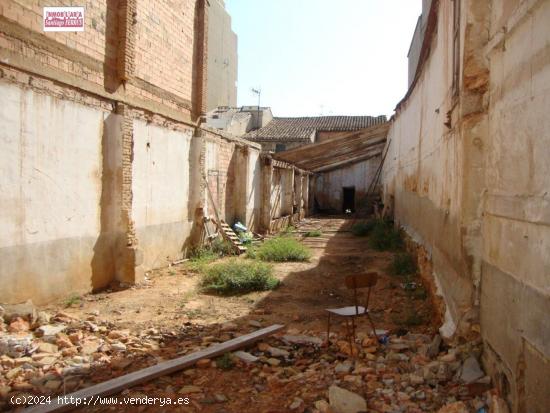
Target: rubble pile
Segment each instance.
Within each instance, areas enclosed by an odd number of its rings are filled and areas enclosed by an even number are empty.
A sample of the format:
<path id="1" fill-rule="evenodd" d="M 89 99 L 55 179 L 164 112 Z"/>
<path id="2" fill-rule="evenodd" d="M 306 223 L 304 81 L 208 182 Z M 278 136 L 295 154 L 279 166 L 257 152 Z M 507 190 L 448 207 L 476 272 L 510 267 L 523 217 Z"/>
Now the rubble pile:
<path id="1" fill-rule="evenodd" d="M 375 337 L 359 333 L 357 342 L 351 348 L 349 341 L 331 334 L 330 345 L 326 345 L 326 334 L 317 332 L 290 329 L 254 345 L 213 360 L 204 359 L 191 368 L 124 391 L 122 395 L 166 397 L 189 397 L 192 411 L 227 412 L 234 411 L 352 413 L 364 411 L 383 412 L 489 412 L 489 406 L 497 400 L 490 381 L 479 366 L 480 340 L 451 347 L 441 341 L 440 336 L 399 331 L 399 335 L 384 332 L 384 345 Z M 188 323 L 175 332 L 152 328 L 136 332 L 117 328 L 115 324 L 102 320 L 98 312 L 88 314 L 85 320 L 77 319 L 61 311 L 54 315 L 38 312 L 29 304 L 26 308 L 2 309 L 0 327 L 0 410 L 10 410 L 9 395 L 50 395 L 65 394 L 160 362 L 187 354 L 252 331 L 263 325 L 255 321 L 206 326 L 198 326 Z M 107 411 L 107 407 L 98 407 L 93 411 Z"/>

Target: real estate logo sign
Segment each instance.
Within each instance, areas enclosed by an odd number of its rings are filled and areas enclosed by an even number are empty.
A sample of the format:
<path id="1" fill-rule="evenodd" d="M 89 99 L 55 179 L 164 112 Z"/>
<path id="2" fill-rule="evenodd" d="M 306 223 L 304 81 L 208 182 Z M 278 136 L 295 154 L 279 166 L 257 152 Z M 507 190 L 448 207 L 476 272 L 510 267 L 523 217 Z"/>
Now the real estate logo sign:
<path id="1" fill-rule="evenodd" d="M 43 27 L 45 32 L 62 31 L 84 31 L 84 19 L 85 7 L 43 7 Z"/>

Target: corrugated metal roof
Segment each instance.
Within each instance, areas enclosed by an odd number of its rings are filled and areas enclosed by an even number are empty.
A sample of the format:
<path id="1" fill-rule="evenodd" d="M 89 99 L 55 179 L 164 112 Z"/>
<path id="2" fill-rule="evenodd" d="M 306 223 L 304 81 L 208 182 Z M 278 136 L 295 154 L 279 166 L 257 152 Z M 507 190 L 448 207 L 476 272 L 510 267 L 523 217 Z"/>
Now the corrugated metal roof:
<path id="1" fill-rule="evenodd" d="M 276 117 L 268 124 L 264 127 L 257 130 L 249 132 L 242 137 L 251 140 L 256 141 L 277 140 L 308 141 L 316 131 L 352 131 L 367 128 L 374 125 L 386 122 L 386 115 L 376 117 L 370 116 L 335 116 L 301 117 L 292 118 L 284 117 Z"/>
<path id="2" fill-rule="evenodd" d="M 347 165 L 365 160 L 381 154 L 385 145 L 389 126 L 389 122 L 385 123 L 357 131 L 351 132 L 345 135 L 325 142 L 304 146 L 287 151 L 276 153 L 272 155 L 274 159 L 278 159 L 293 164 L 299 168 L 313 172 L 321 172 L 336 169 L 341 167 Z"/>

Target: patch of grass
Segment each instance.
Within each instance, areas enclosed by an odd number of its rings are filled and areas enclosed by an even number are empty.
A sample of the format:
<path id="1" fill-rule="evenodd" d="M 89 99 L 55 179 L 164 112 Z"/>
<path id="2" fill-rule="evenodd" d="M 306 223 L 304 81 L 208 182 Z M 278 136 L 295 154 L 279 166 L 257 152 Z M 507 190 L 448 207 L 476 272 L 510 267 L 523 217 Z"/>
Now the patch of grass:
<path id="1" fill-rule="evenodd" d="M 390 270 L 391 274 L 398 276 L 404 276 L 416 274 L 417 270 L 416 262 L 411 254 L 407 253 L 400 253 L 393 256 L 392 262 L 390 266 Z"/>
<path id="2" fill-rule="evenodd" d="M 351 231 L 355 236 L 366 236 L 373 230 L 375 226 L 377 221 L 372 219 L 365 222 L 361 222 L 357 223 L 352 226 Z"/>
<path id="3" fill-rule="evenodd" d="M 65 307 L 71 307 L 77 305 L 79 305 L 81 302 L 82 301 L 80 296 L 76 294 L 74 294 L 65 299 L 63 303 L 64 303 Z"/>
<path id="4" fill-rule="evenodd" d="M 401 232 L 399 229 L 395 229 L 391 223 L 381 220 L 376 220 L 370 234 L 369 245 L 373 248 L 380 251 L 388 250 L 393 251 L 400 250 L 403 246 L 403 241 Z"/>
<path id="5" fill-rule="evenodd" d="M 283 229 L 282 229 L 279 235 L 282 237 L 284 237 L 291 236 L 293 232 L 294 232 L 296 228 L 294 226 L 290 225 Z"/>
<path id="6" fill-rule="evenodd" d="M 221 356 L 216 359 L 216 366 L 221 369 L 224 370 L 228 370 L 232 369 L 235 365 L 235 363 L 231 354 L 232 353 L 225 353 L 225 354 Z"/>
<path id="7" fill-rule="evenodd" d="M 209 245 L 196 248 L 192 251 L 190 259 L 187 265 L 188 269 L 194 272 L 203 272 L 206 266 L 221 257 L 233 254 L 233 249 L 231 244 L 223 239 L 217 238 Z"/>
<path id="8" fill-rule="evenodd" d="M 264 263 L 247 261 L 233 259 L 232 260 L 212 265 L 206 269 L 200 283 L 202 290 L 208 292 L 213 292 L 222 295 L 242 294 L 254 291 L 261 291 L 275 289 L 279 284 L 279 280 L 272 275 L 272 267 Z"/>
<path id="9" fill-rule="evenodd" d="M 293 238 L 281 237 L 278 237 L 267 240 L 257 249 L 256 256 L 263 261 L 283 262 L 290 261 L 294 261 L 299 262 L 304 261 L 308 261 L 311 256 L 311 251 L 297 240 Z"/>
<path id="10" fill-rule="evenodd" d="M 247 246 L 246 258 L 252 259 L 256 259 L 257 257 L 257 247 L 253 246 L 249 246 L 248 248 Z"/>
<path id="11" fill-rule="evenodd" d="M 314 231 L 309 231 L 304 234 L 304 237 L 318 237 L 322 236 L 322 231 L 318 230 L 312 230 Z"/>

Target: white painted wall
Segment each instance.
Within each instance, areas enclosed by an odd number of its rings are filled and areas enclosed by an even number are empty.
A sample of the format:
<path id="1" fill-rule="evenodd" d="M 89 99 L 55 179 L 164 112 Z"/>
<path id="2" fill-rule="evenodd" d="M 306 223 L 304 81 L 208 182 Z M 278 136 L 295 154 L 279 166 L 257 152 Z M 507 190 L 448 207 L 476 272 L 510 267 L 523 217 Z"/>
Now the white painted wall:
<path id="1" fill-rule="evenodd" d="M 190 234 L 192 223 L 188 218 L 188 209 L 190 177 L 190 146 L 192 135 L 192 129 L 182 132 L 150 124 L 140 120 L 134 120 L 133 206 L 132 212 L 139 244 L 139 248 L 143 251 L 145 269 L 156 268 L 182 256 L 185 244 Z"/>
<path id="2" fill-rule="evenodd" d="M 2 101 L 0 108 L 0 141 L 2 145 L 0 168 L 0 301 L 19 302 L 31 296 L 37 303 L 64 296 L 74 291 L 89 291 L 92 286 L 92 262 L 94 254 L 94 245 L 100 233 L 100 212 L 103 122 L 107 115 L 104 111 L 38 93 L 6 83 L 0 83 L 0 94 Z"/>

